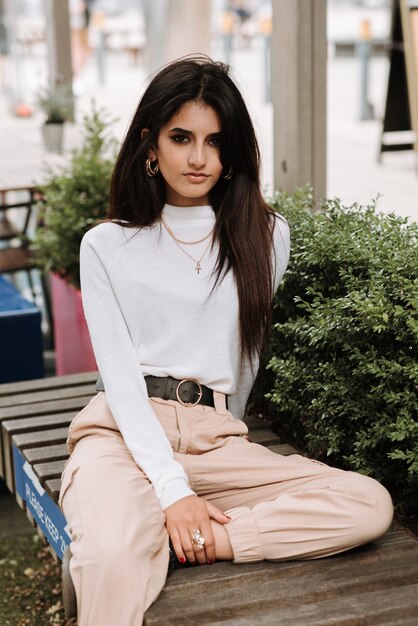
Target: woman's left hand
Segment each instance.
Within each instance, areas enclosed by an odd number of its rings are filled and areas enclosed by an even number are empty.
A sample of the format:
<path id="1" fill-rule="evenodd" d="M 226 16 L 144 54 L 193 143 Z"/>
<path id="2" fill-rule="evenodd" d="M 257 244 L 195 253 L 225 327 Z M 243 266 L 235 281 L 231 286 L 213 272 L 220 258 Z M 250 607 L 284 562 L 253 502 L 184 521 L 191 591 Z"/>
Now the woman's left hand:
<path id="1" fill-rule="evenodd" d="M 213 563 L 216 557 L 215 543 L 210 518 L 222 524 L 228 523 L 231 519 L 219 509 L 198 496 L 192 495 L 180 499 L 165 509 L 166 525 L 173 547 L 180 562 L 184 563 L 186 559 L 191 563 Z M 196 530 L 200 532 L 205 541 L 204 548 L 193 542 L 193 535 Z"/>

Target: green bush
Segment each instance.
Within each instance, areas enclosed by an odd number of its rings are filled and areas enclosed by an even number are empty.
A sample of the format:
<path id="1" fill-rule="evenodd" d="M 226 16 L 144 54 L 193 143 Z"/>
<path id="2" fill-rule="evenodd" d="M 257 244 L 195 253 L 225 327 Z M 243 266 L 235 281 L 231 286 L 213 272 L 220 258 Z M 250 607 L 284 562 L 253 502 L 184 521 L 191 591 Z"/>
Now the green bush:
<path id="1" fill-rule="evenodd" d="M 91 115 L 85 115 L 83 122 L 84 135 L 81 147 L 74 151 L 70 163 L 60 171 L 50 170 L 46 183 L 41 188 L 43 199 L 40 208 L 40 214 L 42 225 L 38 228 L 31 246 L 38 264 L 44 271 L 56 273 L 78 289 L 80 287 L 79 266 L 79 251 L 81 240 L 86 231 L 106 216 L 109 203 L 109 192 L 110 180 L 115 160 L 116 141 L 108 136 L 107 131 L 110 123 L 105 117 L 102 111 L 93 108 Z"/>
<path id="2" fill-rule="evenodd" d="M 275 298 L 274 326 L 266 360 L 269 360 L 267 372 L 261 372 L 256 384 L 255 397 L 267 394 L 279 432 L 297 442 L 311 455 L 330 463 L 374 476 L 390 489 L 395 500 L 402 503 L 418 492 L 417 340 L 418 334 L 418 225 L 404 218 L 377 213 L 375 205 L 343 207 L 338 199 L 325 201 L 320 211 L 315 211 L 310 191 L 302 190 L 291 196 L 279 192 L 271 204 L 288 219 L 291 230 L 292 251 L 289 268 Z"/>

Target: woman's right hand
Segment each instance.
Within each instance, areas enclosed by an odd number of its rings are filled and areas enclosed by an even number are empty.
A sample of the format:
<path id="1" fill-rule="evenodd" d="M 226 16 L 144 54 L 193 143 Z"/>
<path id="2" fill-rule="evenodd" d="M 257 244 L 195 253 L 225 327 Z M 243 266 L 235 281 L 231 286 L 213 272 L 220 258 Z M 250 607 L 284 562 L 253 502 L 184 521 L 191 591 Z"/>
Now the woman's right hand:
<path id="1" fill-rule="evenodd" d="M 216 557 L 215 544 L 210 518 L 222 524 L 228 523 L 231 519 L 219 509 L 199 496 L 192 495 L 180 499 L 164 510 L 166 517 L 166 526 L 175 552 L 180 562 L 185 563 L 186 559 L 191 563 L 213 563 Z M 199 530 L 205 541 L 204 549 L 192 543 L 193 531 Z"/>

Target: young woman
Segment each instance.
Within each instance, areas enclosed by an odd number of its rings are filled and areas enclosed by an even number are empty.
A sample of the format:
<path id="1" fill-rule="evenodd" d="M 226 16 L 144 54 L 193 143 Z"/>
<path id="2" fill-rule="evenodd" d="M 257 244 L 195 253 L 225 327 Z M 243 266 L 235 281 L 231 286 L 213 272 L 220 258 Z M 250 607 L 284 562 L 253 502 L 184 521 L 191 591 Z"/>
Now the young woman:
<path id="1" fill-rule="evenodd" d="M 260 192 L 258 147 L 249 113 L 225 66 L 205 58 L 186 58 L 164 67 L 145 90 L 120 151 L 112 179 L 110 219 L 90 230 L 83 238 L 80 257 L 83 304 L 100 373 L 97 396 L 72 420 L 68 442 L 71 455 L 63 474 L 60 501 L 72 535 L 71 573 L 77 596 L 79 626 L 140 626 L 146 610 L 157 597 L 166 580 L 171 548 L 180 564 L 211 564 L 217 559 L 230 559 L 237 563 L 264 560 L 312 559 L 340 552 L 376 538 L 386 531 L 392 519 L 392 503 L 386 490 L 375 480 L 295 455 L 285 458 L 247 440 L 247 428 L 242 419 L 258 366 L 259 353 L 270 326 L 272 297 L 285 271 L 289 255 L 289 225 L 266 204 Z"/>

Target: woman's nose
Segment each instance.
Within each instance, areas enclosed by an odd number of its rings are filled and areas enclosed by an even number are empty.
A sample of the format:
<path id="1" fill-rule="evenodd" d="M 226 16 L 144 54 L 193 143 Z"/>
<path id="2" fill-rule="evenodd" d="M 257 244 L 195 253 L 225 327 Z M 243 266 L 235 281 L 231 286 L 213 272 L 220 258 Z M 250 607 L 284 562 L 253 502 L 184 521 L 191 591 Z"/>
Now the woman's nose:
<path id="1" fill-rule="evenodd" d="M 189 163 L 196 167 L 203 167 L 206 161 L 205 150 L 203 145 L 196 144 L 192 146 L 192 149 L 189 156 Z"/>

